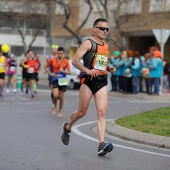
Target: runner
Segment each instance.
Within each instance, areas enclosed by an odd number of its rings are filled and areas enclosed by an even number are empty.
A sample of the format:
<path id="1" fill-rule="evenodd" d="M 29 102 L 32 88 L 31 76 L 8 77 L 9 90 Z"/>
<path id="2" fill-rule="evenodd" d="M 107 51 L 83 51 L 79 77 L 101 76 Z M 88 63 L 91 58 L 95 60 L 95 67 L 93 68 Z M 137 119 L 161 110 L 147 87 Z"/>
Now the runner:
<path id="1" fill-rule="evenodd" d="M 0 51 L 0 97 L 3 97 L 3 88 L 5 76 L 6 67 L 7 63 L 5 62 L 7 62 L 5 56 L 3 56 L 1 50 Z"/>
<path id="2" fill-rule="evenodd" d="M 35 55 L 35 77 L 34 90 L 35 95 L 37 92 L 37 86 L 39 79 L 39 73 L 38 72 L 41 66 L 41 62 L 39 58 L 39 54 L 37 52 Z"/>
<path id="3" fill-rule="evenodd" d="M 35 79 L 34 81 L 35 77 L 35 68 L 34 70 L 35 66 L 35 61 L 33 57 L 33 52 L 32 50 L 28 50 L 28 55 L 27 59 L 26 56 L 21 63 L 21 64 L 25 69 L 26 67 L 26 76 L 27 90 L 28 88 L 28 84 L 29 84 L 31 92 L 31 97 L 34 98 L 34 85 Z"/>
<path id="4" fill-rule="evenodd" d="M 53 90 L 53 94 L 54 108 L 52 110 L 52 114 L 54 115 L 56 113 L 57 105 L 58 94 L 60 94 L 60 99 L 59 110 L 58 117 L 61 117 L 62 115 L 62 109 L 64 102 L 64 92 L 66 92 L 67 84 L 66 74 L 71 74 L 70 67 L 68 60 L 65 57 L 64 53 L 64 49 L 63 47 L 59 47 L 57 51 L 57 56 L 56 58 L 52 58 L 44 67 L 45 71 L 49 73 L 52 78 Z M 52 72 L 47 68 L 50 66 L 52 66 Z"/>
<path id="5" fill-rule="evenodd" d="M 6 92 L 9 93 L 9 87 L 11 82 L 11 78 L 13 82 L 12 81 L 13 93 L 14 93 L 18 92 L 16 90 L 17 77 L 16 76 L 16 70 L 17 64 L 16 59 L 14 54 L 10 54 L 10 56 L 7 60 L 7 77 L 8 75 L 7 87 Z"/>
<path id="6" fill-rule="evenodd" d="M 25 83 L 26 90 L 26 94 L 28 94 L 28 85 L 26 83 L 26 79 L 27 71 L 26 73 L 27 68 L 23 67 L 21 64 L 23 60 L 25 59 L 26 61 L 29 55 L 27 51 L 25 54 L 25 55 L 24 59 L 22 59 L 20 63 L 20 67 L 22 67 L 22 77 L 21 90 L 23 93 L 23 88 Z M 23 64 L 26 65 L 26 62 Z"/>
<path id="7" fill-rule="evenodd" d="M 57 56 L 57 51 L 59 46 L 57 44 L 53 44 L 51 47 L 52 54 L 48 56 L 47 55 L 46 62 L 47 64 L 48 62 L 49 61 L 53 58 L 56 58 Z M 50 87 L 51 92 L 51 96 L 52 104 L 53 104 L 52 108 L 54 108 L 53 93 L 52 76 L 51 78 L 50 74 L 48 74 L 49 87 Z M 52 66 L 48 66 L 50 67 L 48 68 L 51 73 L 52 71 Z M 46 73 L 46 72 L 47 71 L 43 72 Z"/>
<path id="8" fill-rule="evenodd" d="M 69 143 L 69 139 L 72 125 L 86 114 L 90 101 L 94 94 L 94 99 L 97 111 L 97 127 L 99 140 L 98 155 L 103 156 L 112 151 L 114 145 L 111 143 L 104 142 L 105 130 L 105 126 L 106 122 L 105 117 L 107 106 L 107 71 L 113 74 L 116 68 L 108 66 L 108 60 L 109 54 L 108 45 L 104 41 L 109 30 L 107 20 L 100 18 L 94 22 L 93 27 L 94 37 L 83 42 L 78 50 L 75 55 L 72 62 L 74 66 L 78 68 L 83 74 L 81 81 L 81 85 L 79 93 L 79 102 L 78 111 L 72 113 L 69 122 L 64 123 L 63 127 L 63 131 L 61 137 L 63 144 L 68 145 Z M 83 59 L 84 65 L 81 63 L 80 59 Z"/>

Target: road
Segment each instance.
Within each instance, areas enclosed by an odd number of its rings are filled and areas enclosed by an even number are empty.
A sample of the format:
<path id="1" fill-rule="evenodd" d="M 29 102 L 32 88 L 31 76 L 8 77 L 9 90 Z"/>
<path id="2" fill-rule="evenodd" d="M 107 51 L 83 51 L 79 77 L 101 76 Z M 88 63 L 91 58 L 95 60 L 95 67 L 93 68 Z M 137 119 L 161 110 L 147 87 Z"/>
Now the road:
<path id="1" fill-rule="evenodd" d="M 40 90 L 33 100 L 30 96 L 19 92 L 13 95 L 12 93 L 6 94 L 4 99 L 0 99 L 0 170 L 68 170 L 105 170 L 103 169 L 111 170 L 170 170 L 170 150 L 166 149 L 153 147 L 134 143 L 122 140 L 106 134 L 106 141 L 112 141 L 115 149 L 104 157 L 97 157 L 97 151 L 98 145 L 97 140 L 98 138 L 96 133 L 92 130 L 96 125 L 96 113 L 93 98 L 92 100 L 87 115 L 76 123 L 72 131 L 70 139 L 70 144 L 67 146 L 63 145 L 60 138 L 63 123 L 68 120 L 72 111 L 77 110 L 78 98 L 78 90 L 70 91 L 68 90 L 65 95 L 65 104 L 63 110 L 63 117 L 61 118 L 51 115 L 50 111 L 51 109 L 50 92 L 47 90 Z M 114 119 L 124 116 L 138 113 L 142 111 L 150 110 L 158 107 L 169 106 L 169 101 L 148 101 L 140 99 L 128 98 L 109 96 L 107 115 L 107 120 Z"/>

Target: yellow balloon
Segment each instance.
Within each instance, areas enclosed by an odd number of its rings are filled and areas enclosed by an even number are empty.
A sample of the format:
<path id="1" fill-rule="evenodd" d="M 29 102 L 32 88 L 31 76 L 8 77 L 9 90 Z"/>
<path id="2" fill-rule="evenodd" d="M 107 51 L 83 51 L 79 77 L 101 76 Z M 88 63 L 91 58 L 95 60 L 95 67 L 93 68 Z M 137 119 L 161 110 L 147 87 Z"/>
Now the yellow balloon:
<path id="1" fill-rule="evenodd" d="M 3 44 L 1 47 L 1 51 L 5 53 L 8 53 L 10 49 L 9 45 L 7 44 Z"/>

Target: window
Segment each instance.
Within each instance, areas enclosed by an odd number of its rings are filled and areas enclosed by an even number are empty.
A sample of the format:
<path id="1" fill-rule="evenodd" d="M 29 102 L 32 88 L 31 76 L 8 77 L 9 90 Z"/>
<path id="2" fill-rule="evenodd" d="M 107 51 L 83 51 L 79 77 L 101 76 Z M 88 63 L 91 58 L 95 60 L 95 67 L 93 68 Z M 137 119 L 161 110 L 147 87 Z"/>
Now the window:
<path id="1" fill-rule="evenodd" d="M 63 6 L 59 4 L 56 4 L 55 14 L 58 15 L 64 15 L 65 14 Z M 63 0 L 61 1 L 67 5 L 68 4 L 68 0 Z"/>
<path id="2" fill-rule="evenodd" d="M 163 11 L 163 0 L 151 0 L 150 3 L 150 12 L 159 12 Z"/>
<path id="3" fill-rule="evenodd" d="M 141 13 L 142 9 L 142 1 L 140 0 L 131 0 L 129 5 L 128 8 L 128 13 L 131 14 L 136 14 Z"/>
<path id="4" fill-rule="evenodd" d="M 120 10 L 120 15 L 131 14 L 137 14 L 141 13 L 142 9 L 142 0 L 129 0 L 125 2 L 121 5 Z"/>
<path id="5" fill-rule="evenodd" d="M 166 0 L 166 5 L 165 3 L 166 11 L 170 12 L 170 0 Z"/>

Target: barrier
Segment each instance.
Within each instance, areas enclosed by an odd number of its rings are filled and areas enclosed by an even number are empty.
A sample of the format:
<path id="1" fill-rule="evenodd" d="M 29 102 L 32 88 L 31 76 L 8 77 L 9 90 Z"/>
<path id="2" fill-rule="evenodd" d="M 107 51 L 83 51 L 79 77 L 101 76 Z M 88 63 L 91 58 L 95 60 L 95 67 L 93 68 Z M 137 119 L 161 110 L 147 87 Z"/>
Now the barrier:
<path id="1" fill-rule="evenodd" d="M 22 79 L 21 74 L 17 74 L 17 88 L 20 89 L 21 89 L 21 85 Z"/>

